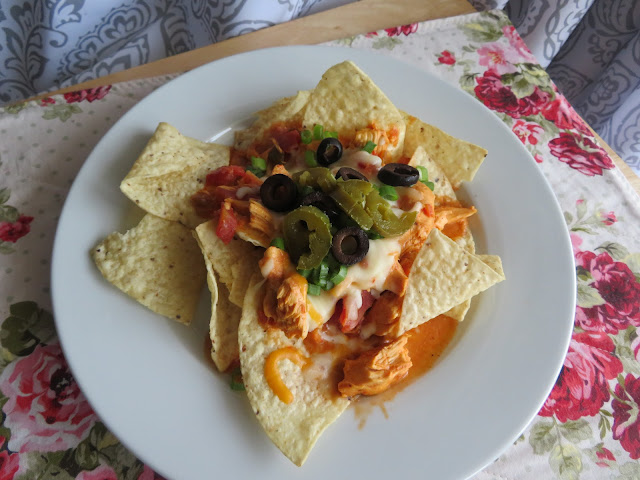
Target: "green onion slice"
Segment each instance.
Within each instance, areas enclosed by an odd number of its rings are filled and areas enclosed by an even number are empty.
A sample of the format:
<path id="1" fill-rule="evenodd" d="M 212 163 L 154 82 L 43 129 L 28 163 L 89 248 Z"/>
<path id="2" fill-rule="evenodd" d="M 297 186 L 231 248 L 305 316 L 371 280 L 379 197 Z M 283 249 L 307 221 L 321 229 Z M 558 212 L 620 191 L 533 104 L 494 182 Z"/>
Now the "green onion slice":
<path id="1" fill-rule="evenodd" d="M 286 251 L 285 247 L 285 243 L 283 238 L 281 237 L 277 237 L 273 239 L 270 244 L 272 246 L 274 246 L 284 251 Z"/>
<path id="2" fill-rule="evenodd" d="M 433 191 L 435 186 L 433 182 L 429 181 L 428 172 L 427 168 L 423 166 L 417 166 L 416 168 L 418 169 L 419 173 L 419 181 L 426 185 L 429 188 Z"/>
<path id="3" fill-rule="evenodd" d="M 306 165 L 310 167 L 317 167 L 318 165 L 313 151 L 309 150 L 307 150 L 304 157 Z"/>
<path id="4" fill-rule="evenodd" d="M 368 153 L 372 153 L 375 148 L 376 148 L 377 144 L 371 141 L 367 141 L 367 142 L 363 148 L 361 149 Z"/>
<path id="5" fill-rule="evenodd" d="M 383 185 L 379 187 L 379 191 L 380 195 L 381 196 L 387 200 L 393 201 L 398 200 L 399 196 L 396 190 L 393 186 L 385 185 Z"/>
<path id="6" fill-rule="evenodd" d="M 240 367 L 236 367 L 231 373 L 230 388 L 235 391 L 245 391 L 245 387 L 243 381 L 241 369 Z"/>
<path id="7" fill-rule="evenodd" d="M 313 138 L 316 140 L 322 140 L 323 138 L 324 129 L 322 125 L 315 124 L 313 130 Z"/>
<path id="8" fill-rule="evenodd" d="M 339 271 L 335 273 L 329 280 L 335 285 L 339 284 L 340 283 L 346 278 L 348 270 L 348 267 L 344 265 L 340 265 Z"/>
<path id="9" fill-rule="evenodd" d="M 310 283 L 308 285 L 308 294 L 310 295 L 317 296 L 321 294 L 322 290 L 320 286 Z"/>
<path id="10" fill-rule="evenodd" d="M 305 129 L 301 131 L 301 142 L 304 144 L 310 144 L 313 139 L 313 133 L 309 130 Z"/>

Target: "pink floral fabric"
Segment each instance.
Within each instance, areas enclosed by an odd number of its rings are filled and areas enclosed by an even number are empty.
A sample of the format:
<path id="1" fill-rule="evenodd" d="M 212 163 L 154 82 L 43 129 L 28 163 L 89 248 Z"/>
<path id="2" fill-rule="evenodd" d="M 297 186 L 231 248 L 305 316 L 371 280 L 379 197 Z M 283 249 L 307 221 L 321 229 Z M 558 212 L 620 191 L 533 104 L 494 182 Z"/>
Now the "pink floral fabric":
<path id="1" fill-rule="evenodd" d="M 590 131 L 549 78 L 503 13 L 495 11 L 430 22 L 400 26 L 337 41 L 331 44 L 373 50 L 409 61 L 459 87 L 495 113 L 527 148 L 550 183 L 564 213 L 576 260 L 577 304 L 573 336 L 559 377 L 540 411 L 518 440 L 495 462 L 476 475 L 474 480 L 593 479 L 609 478 L 631 480 L 640 476 L 640 201 Z M 52 322 L 48 278 L 52 237 L 65 195 L 86 156 L 113 123 L 151 91 L 171 78 L 163 77 L 65 94 L 0 110 L 3 151 L 0 157 L 0 403 L 0 479 L 60 478 L 82 480 L 157 480 L 163 478 L 129 452 L 94 414 L 65 363 Z"/>

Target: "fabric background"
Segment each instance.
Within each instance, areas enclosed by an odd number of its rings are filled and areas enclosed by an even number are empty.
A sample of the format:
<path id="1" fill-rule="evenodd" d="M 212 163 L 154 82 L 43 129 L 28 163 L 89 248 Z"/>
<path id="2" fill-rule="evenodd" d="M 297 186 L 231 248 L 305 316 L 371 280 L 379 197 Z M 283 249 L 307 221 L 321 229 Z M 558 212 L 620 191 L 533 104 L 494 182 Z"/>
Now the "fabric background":
<path id="1" fill-rule="evenodd" d="M 487 12 L 391 28 L 336 41 L 330 45 L 374 51 L 406 61 L 454 85 L 490 109 L 523 144 L 549 182 L 565 218 L 576 264 L 577 306 L 570 348 L 553 390 L 530 425 L 498 459 L 474 476 L 474 480 L 640 480 L 640 227 L 640 199 L 538 63 L 501 10 Z M 50 97 L 0 109 L 0 419 L 0 480 L 161 480 L 160 476 L 134 456 L 105 426 L 91 408 L 63 357 L 51 312 L 51 252 L 58 221 L 68 191 L 90 152 L 116 121 L 157 88 L 177 75 L 133 81 Z M 178 449 L 189 445 L 187 436 L 170 436 L 163 440 Z M 232 401 L 246 401 L 242 393 L 228 389 Z M 509 245 L 525 254 L 536 254 L 520 245 Z M 104 354 L 101 343 L 96 343 L 97 353 Z M 512 161 L 532 161 L 524 155 Z M 531 281 L 546 282 L 544 274 Z"/>

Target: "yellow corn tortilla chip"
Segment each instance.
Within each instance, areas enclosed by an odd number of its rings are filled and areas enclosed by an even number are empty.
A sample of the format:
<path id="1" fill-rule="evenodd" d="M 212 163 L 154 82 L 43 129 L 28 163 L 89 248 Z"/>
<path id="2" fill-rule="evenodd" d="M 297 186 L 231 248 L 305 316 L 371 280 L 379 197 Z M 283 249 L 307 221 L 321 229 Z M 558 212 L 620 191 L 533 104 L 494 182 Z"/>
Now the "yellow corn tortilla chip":
<path id="1" fill-rule="evenodd" d="M 307 103 L 310 93 L 309 91 L 299 91 L 295 96 L 283 98 L 277 101 L 268 108 L 255 113 L 256 119 L 250 128 L 235 133 L 234 147 L 240 150 L 246 150 L 255 140 L 260 140 L 272 125 L 279 122 L 294 123 L 302 121 L 301 112 Z"/>
<path id="2" fill-rule="evenodd" d="M 289 339 L 280 329 L 272 328 L 265 330 L 258 321 L 258 308 L 262 300 L 260 276 L 255 276 L 252 280 L 245 302 L 239 328 L 240 359 L 243 378 L 249 401 L 258 420 L 271 440 L 294 464 L 301 466 L 319 437 L 326 428 L 337 419 L 350 403 L 347 399 L 336 395 L 331 390 L 331 383 L 328 379 L 330 367 L 323 367 L 322 362 L 315 361 L 313 366 L 303 371 L 288 360 L 282 360 L 279 365 L 280 376 L 293 395 L 293 401 L 289 404 L 283 403 L 273 392 L 266 381 L 264 372 L 266 358 L 272 352 L 278 349 L 292 346 L 296 348 L 305 356 L 309 355 L 301 339 Z"/>
<path id="3" fill-rule="evenodd" d="M 399 335 L 447 311 L 504 279 L 504 275 L 499 273 L 483 262 L 475 255 L 468 252 L 438 230 L 433 229 L 416 258 L 412 267 L 404 300 L 402 314 L 400 321 Z"/>
<path id="4" fill-rule="evenodd" d="M 143 305 L 157 313 L 185 324 L 190 324 L 194 315 L 205 278 L 205 268 L 200 250 L 189 229 L 178 223 L 169 221 L 147 214 L 142 219 L 137 226 L 122 234 L 116 232 L 109 235 L 92 250 L 92 257 L 105 279 Z"/>
<path id="5" fill-rule="evenodd" d="M 210 339 L 212 343 L 211 352 L 211 357 L 218 370 L 222 372 L 228 369 L 231 364 L 239 358 L 238 345 L 238 327 L 241 314 L 241 309 L 229 301 L 229 292 L 226 286 L 219 282 L 213 265 L 207 251 L 206 246 L 201 243 L 200 238 L 195 231 L 192 233 L 202 251 L 207 271 L 207 282 L 211 297 L 211 314 L 209 326 Z"/>
<path id="6" fill-rule="evenodd" d="M 421 166 L 427 169 L 429 182 L 430 181 L 434 183 L 434 194 L 438 197 L 448 197 L 452 199 L 456 199 L 455 191 L 446 175 L 440 166 L 430 157 L 422 146 L 418 146 L 412 154 L 410 158 L 409 165 L 416 167 Z"/>
<path id="7" fill-rule="evenodd" d="M 442 169 L 426 152 L 422 146 L 418 146 L 412 154 L 409 164 L 415 167 L 422 166 L 426 168 L 428 172 L 429 180 L 434 183 L 434 192 L 436 196 L 436 205 L 439 197 L 447 197 L 454 200 L 457 198 L 454 190 L 446 175 Z M 463 321 L 470 307 L 470 300 L 466 300 L 443 314 L 455 319 L 459 322 Z M 456 239 L 455 242 L 470 253 L 475 253 L 475 244 L 471 233 L 468 229 L 463 236 Z"/>
<path id="8" fill-rule="evenodd" d="M 122 192 L 144 210 L 167 220 L 177 221 L 191 228 L 193 228 L 204 221 L 196 214 L 189 198 L 203 186 L 206 176 L 212 170 L 230 163 L 230 147 L 204 142 L 184 136 L 174 127 L 166 123 L 160 123 L 153 135 L 120 186 Z"/>
<path id="9" fill-rule="evenodd" d="M 481 147 L 452 136 L 439 129 L 403 112 L 406 125 L 406 131 L 404 143 L 404 156 L 411 157 L 418 147 L 422 146 L 433 160 L 441 167 L 453 185 L 456 189 L 462 181 L 471 181 L 487 154 L 487 150 Z"/>
<path id="10" fill-rule="evenodd" d="M 396 161 L 402 155 L 405 132 L 405 127 L 402 115 L 382 91 L 374 83 L 370 78 L 351 61 L 346 61 L 330 68 L 325 72 L 322 78 L 311 94 L 304 112 L 303 125 L 307 128 L 311 128 L 316 124 L 322 125 L 326 131 L 337 131 L 342 137 L 353 138 L 356 130 L 366 128 L 374 124 L 378 128 L 387 131 L 393 128 L 397 128 L 399 133 L 397 146 L 388 148 L 389 161 Z"/>
<path id="11" fill-rule="evenodd" d="M 242 312 L 241 308 L 229 301 L 229 291 L 225 285 L 218 283 L 219 295 L 216 310 L 216 317 L 211 319 L 210 324 L 210 337 L 212 344 L 211 357 L 214 362 L 220 371 L 226 371 L 231 365 L 239 360 L 238 337 L 238 328 Z"/>
<path id="12" fill-rule="evenodd" d="M 234 238 L 228 245 L 221 241 L 215 233 L 216 223 L 212 220 L 198 226 L 195 231 L 204 254 L 212 265 L 220 280 L 229 289 L 229 300 L 238 307 L 242 307 L 251 276 L 258 271 L 258 263 L 262 256 L 262 251 L 246 241 Z"/>

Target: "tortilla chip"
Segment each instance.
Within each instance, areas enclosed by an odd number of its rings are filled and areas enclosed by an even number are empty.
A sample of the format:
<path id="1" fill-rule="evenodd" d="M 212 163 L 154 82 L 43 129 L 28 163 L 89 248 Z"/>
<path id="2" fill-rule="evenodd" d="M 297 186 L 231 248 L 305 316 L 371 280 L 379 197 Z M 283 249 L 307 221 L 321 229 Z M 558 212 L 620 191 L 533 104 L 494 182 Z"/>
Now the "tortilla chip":
<path id="1" fill-rule="evenodd" d="M 316 124 L 322 125 L 326 131 L 337 131 L 340 136 L 352 139 L 356 131 L 374 125 L 378 128 L 387 131 L 396 128 L 399 134 L 397 146 L 388 148 L 389 161 L 396 161 L 402 154 L 405 132 L 405 127 L 402 115 L 382 91 L 374 83 L 370 78 L 351 61 L 347 61 L 332 67 L 325 72 L 321 80 L 311 94 L 303 116 L 303 125 L 307 128 L 312 128 Z"/>
<path id="2" fill-rule="evenodd" d="M 456 199 L 455 191 L 446 175 L 440 166 L 430 157 L 422 146 L 418 146 L 412 154 L 409 163 L 409 165 L 416 167 L 421 166 L 427 169 L 429 182 L 430 181 L 434 183 L 434 194 L 438 197 L 448 197 L 452 199 Z"/>
<path id="3" fill-rule="evenodd" d="M 92 256 L 98 268 L 106 280 L 148 308 L 157 313 L 185 324 L 190 324 L 194 315 L 205 278 L 205 269 L 200 250 L 189 229 L 178 223 L 169 221 L 147 214 L 143 218 L 137 226 L 123 234 L 116 232 L 111 234 L 92 250 Z"/>
<path id="4" fill-rule="evenodd" d="M 212 265 L 220 280 L 229 290 L 229 300 L 238 307 L 242 307 L 251 276 L 258 271 L 258 262 L 262 256 L 262 252 L 246 241 L 234 238 L 228 245 L 221 241 L 215 233 L 216 223 L 212 220 L 198 226 L 195 231 L 204 254 Z"/>
<path id="5" fill-rule="evenodd" d="M 301 466 L 319 437 L 326 428 L 337 419 L 350 403 L 347 399 L 336 395 L 330 390 L 332 382 L 328 381 L 329 372 L 321 368 L 318 361 L 304 372 L 288 360 L 281 361 L 279 365 L 279 373 L 295 399 L 289 404 L 283 403 L 273 392 L 267 383 L 264 372 L 266 358 L 271 352 L 284 347 L 294 346 L 305 356 L 310 356 L 301 339 L 289 339 L 280 329 L 272 328 L 265 331 L 258 321 L 258 308 L 262 299 L 261 277 L 258 275 L 253 277 L 245 302 L 239 328 L 240 357 L 243 379 L 251 407 L 268 436 L 273 442 L 294 464 Z"/>
<path id="6" fill-rule="evenodd" d="M 241 314 L 241 309 L 229 301 L 229 292 L 226 286 L 219 282 L 213 265 L 205 247 L 196 233 L 192 232 L 203 254 L 207 271 L 207 282 L 211 297 L 211 316 L 209 326 L 210 339 L 212 343 L 211 352 L 211 357 L 219 371 L 223 372 L 228 369 L 231 364 L 239 359 L 238 344 L 238 327 Z"/>
<path id="7" fill-rule="evenodd" d="M 190 197 L 204 186 L 206 175 L 212 170 L 230 163 L 230 147 L 204 142 L 181 135 L 173 126 L 161 122 L 153 135 L 120 186 L 122 192 L 144 210 L 164 219 L 176 221 L 193 228 L 204 221 L 196 213 L 190 202 Z"/>
<path id="8" fill-rule="evenodd" d="M 502 264 L 502 261 L 500 257 L 496 255 L 489 255 L 485 254 L 483 255 L 479 254 L 477 256 L 481 261 L 487 265 L 497 273 L 504 278 L 504 272 Z"/>
<path id="9" fill-rule="evenodd" d="M 483 148 L 452 136 L 433 126 L 425 123 L 415 117 L 403 112 L 406 125 L 406 133 L 404 143 L 404 156 L 411 157 L 418 147 L 422 146 L 433 160 L 441 167 L 453 185 L 456 189 L 462 181 L 471 181 L 487 154 L 487 150 Z"/>
<path id="10" fill-rule="evenodd" d="M 433 229 L 416 258 L 412 267 L 403 304 L 403 309 L 399 327 L 399 335 L 447 311 L 506 278 L 481 261 L 476 255 L 469 253 L 437 229 Z"/>
<path id="11" fill-rule="evenodd" d="M 234 146 L 240 150 L 246 150 L 254 141 L 262 139 L 263 136 L 274 123 L 291 123 L 293 124 L 302 122 L 302 110 L 307 103 L 310 93 L 309 91 L 299 91 L 295 96 L 283 98 L 277 101 L 268 108 L 258 112 L 254 115 L 258 117 L 248 130 L 236 131 Z"/>

